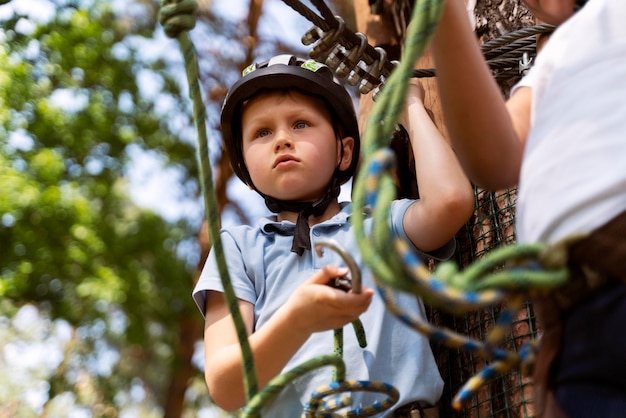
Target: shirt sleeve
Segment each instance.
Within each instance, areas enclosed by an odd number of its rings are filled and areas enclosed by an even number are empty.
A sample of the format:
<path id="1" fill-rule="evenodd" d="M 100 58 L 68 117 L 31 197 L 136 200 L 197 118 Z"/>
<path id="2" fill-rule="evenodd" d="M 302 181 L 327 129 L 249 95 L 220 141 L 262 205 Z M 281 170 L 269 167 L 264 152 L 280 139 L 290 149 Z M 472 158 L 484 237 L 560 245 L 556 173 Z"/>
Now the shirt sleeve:
<path id="1" fill-rule="evenodd" d="M 244 257 L 242 254 L 242 250 L 234 236 L 228 230 L 222 230 L 221 235 L 222 246 L 223 246 L 228 275 L 236 297 L 254 304 L 256 301 L 256 293 L 253 280 L 248 276 Z M 203 316 L 205 315 L 206 303 L 206 291 L 213 291 L 224 292 L 222 281 L 214 246 L 208 256 L 200 276 L 192 293 L 193 298 L 196 304 Z"/>
<path id="2" fill-rule="evenodd" d="M 446 260 L 453 256 L 456 249 L 456 241 L 454 237 L 441 247 L 432 251 L 426 252 L 421 251 L 412 244 L 405 231 L 403 225 L 403 219 L 408 207 L 415 201 L 410 199 L 401 199 L 393 202 L 392 207 L 391 228 L 394 236 L 398 236 L 407 241 L 416 252 L 423 256 L 429 257 L 438 260 Z"/>

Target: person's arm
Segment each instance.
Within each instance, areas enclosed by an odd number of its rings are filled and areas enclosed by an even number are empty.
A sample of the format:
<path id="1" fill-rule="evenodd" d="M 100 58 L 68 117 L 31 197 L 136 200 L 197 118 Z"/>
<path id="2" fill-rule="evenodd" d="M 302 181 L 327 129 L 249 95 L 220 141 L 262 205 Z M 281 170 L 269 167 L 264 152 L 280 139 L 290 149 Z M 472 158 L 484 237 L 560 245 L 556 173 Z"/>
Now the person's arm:
<path id="1" fill-rule="evenodd" d="M 529 127 L 530 88 L 519 88 L 506 105 L 501 92 L 488 67 L 480 50 L 478 42 L 469 22 L 464 0 L 446 0 L 442 16 L 432 41 L 433 52 L 444 119 L 451 143 L 464 169 L 472 181 L 479 186 L 492 190 L 497 190 L 517 185 L 523 149 Z"/>
<path id="2" fill-rule="evenodd" d="M 361 294 L 355 294 L 338 290 L 326 285 L 331 278 L 345 275 L 348 269 L 330 266 L 326 266 L 314 274 L 291 295 L 288 300 L 259 330 L 252 332 L 254 317 L 254 308 L 251 303 L 240 300 L 239 307 L 248 333 L 251 349 L 253 353 L 259 387 L 263 387 L 274 377 L 280 374 L 287 362 L 313 333 L 342 327 L 358 318 L 368 307 L 373 294 L 373 289 L 364 288 Z M 233 320 L 222 293 L 211 291 L 207 293 L 205 317 L 204 345 L 205 351 L 205 378 L 211 398 L 217 405 L 226 410 L 234 410 L 242 407 L 246 404 L 241 351 Z"/>
<path id="3" fill-rule="evenodd" d="M 452 238 L 473 213 L 474 205 L 474 195 L 472 186 L 463 171 L 452 149 L 433 122 L 423 105 L 424 92 L 420 82 L 413 78 L 410 83 L 404 111 L 399 121 L 408 132 L 415 161 L 415 170 L 420 198 L 408 208 L 403 221 L 404 229 L 408 237 L 417 248 L 426 252 L 440 248 Z"/>

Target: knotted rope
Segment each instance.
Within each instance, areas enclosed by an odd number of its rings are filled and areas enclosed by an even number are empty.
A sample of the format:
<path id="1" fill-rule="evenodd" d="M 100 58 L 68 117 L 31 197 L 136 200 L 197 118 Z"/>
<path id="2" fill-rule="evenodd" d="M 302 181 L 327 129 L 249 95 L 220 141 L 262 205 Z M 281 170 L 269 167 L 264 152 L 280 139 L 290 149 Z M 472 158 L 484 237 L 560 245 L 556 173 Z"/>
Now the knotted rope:
<path id="1" fill-rule="evenodd" d="M 453 407 L 460 410 L 478 388 L 497 374 L 506 372 L 516 367 L 528 368 L 533 361 L 536 343 L 529 341 L 517 354 L 495 347 L 504 337 L 505 331 L 512 321 L 513 313 L 521 307 L 526 296 L 562 285 L 567 279 L 568 273 L 564 260 L 557 257 L 565 252 L 541 244 L 508 246 L 495 250 L 460 273 L 453 262 L 442 262 L 432 274 L 402 237 L 392 236 L 388 222 L 389 208 L 397 193 L 391 174 L 395 163 L 393 152 L 387 147 L 404 104 L 407 83 L 413 75 L 413 66 L 423 51 L 436 26 L 441 10 L 441 2 L 416 2 L 414 7 L 423 11 L 408 27 L 406 44 L 399 64 L 387 81 L 370 114 L 363 136 L 363 164 L 353 189 L 353 212 L 352 221 L 360 250 L 367 265 L 374 273 L 378 291 L 385 301 L 387 308 L 406 324 L 435 341 L 451 348 L 458 348 L 481 356 L 493 363 L 468 381 L 453 401 Z M 463 312 L 498 303 L 508 297 L 508 307 L 487 337 L 485 342 L 474 340 L 445 329 L 436 328 L 410 313 L 402 311 L 395 303 L 392 289 L 413 293 L 431 304 L 452 312 Z M 373 225 L 369 236 L 364 229 L 365 207 L 373 208 Z M 519 267 L 494 271 L 505 263 L 515 262 Z"/>

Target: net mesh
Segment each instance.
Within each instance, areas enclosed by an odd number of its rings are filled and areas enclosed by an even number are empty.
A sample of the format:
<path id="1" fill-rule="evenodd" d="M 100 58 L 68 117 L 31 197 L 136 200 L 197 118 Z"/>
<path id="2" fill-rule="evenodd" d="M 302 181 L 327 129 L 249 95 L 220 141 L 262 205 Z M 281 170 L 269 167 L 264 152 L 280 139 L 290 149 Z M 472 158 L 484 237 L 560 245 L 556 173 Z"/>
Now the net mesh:
<path id="1" fill-rule="evenodd" d="M 506 418 L 533 417 L 532 398 L 532 384 L 529 378 L 523 376 L 516 370 L 496 378 L 480 388 L 467 407 L 461 411 L 454 411 L 451 406 L 452 400 L 456 394 L 469 379 L 485 367 L 486 363 L 483 358 L 459 349 L 452 349 L 439 344 L 433 344 L 433 351 L 445 383 L 444 391 L 440 404 L 440 416 L 445 417 Z M 458 234 L 456 260 L 461 269 L 483 256 L 488 252 L 499 246 L 513 244 L 515 240 L 514 217 L 516 198 L 516 189 L 510 189 L 498 192 L 491 192 L 475 188 L 476 209 L 472 217 Z M 432 324 L 449 329 L 463 335 L 483 341 L 497 319 L 503 305 L 498 305 L 461 315 L 453 315 L 427 306 L 428 317 Z M 526 340 L 536 337 L 537 331 L 532 305 L 527 302 L 522 310 L 518 312 L 512 324 L 509 334 L 501 344 L 501 348 L 517 352 Z"/>

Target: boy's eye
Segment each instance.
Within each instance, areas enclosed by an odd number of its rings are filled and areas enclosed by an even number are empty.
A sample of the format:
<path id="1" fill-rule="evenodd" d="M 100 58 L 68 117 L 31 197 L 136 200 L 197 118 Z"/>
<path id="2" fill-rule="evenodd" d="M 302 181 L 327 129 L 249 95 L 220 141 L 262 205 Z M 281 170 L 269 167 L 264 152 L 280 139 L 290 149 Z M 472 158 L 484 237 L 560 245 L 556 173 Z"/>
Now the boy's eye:
<path id="1" fill-rule="evenodd" d="M 295 129 L 303 129 L 307 127 L 308 125 L 308 123 L 303 121 L 298 121 L 294 126 Z"/>
<path id="2" fill-rule="evenodd" d="M 264 137 L 269 135 L 270 133 L 269 129 L 261 129 L 257 131 L 256 137 Z"/>

